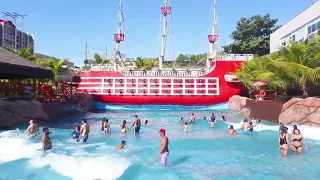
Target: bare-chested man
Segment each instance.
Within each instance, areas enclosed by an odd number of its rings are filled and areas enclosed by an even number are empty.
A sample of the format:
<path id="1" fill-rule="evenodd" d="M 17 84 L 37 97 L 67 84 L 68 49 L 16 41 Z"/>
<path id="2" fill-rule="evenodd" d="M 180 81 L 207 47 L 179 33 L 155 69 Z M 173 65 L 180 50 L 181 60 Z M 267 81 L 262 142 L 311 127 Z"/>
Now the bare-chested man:
<path id="1" fill-rule="evenodd" d="M 139 133 L 141 124 L 141 121 L 138 117 L 138 115 L 135 115 L 135 118 L 130 129 L 133 127 L 134 127 L 134 133 Z"/>
<path id="2" fill-rule="evenodd" d="M 164 129 L 160 129 L 159 132 L 161 137 L 162 137 L 160 145 L 160 151 L 157 156 L 158 158 L 160 155 L 161 159 L 161 161 L 165 166 L 166 164 L 169 153 L 168 144 L 169 146 L 169 140 L 166 136 L 165 134 L 165 130 Z"/>
<path id="3" fill-rule="evenodd" d="M 27 129 L 24 133 L 23 135 L 30 135 L 35 136 L 39 134 L 39 127 L 35 121 L 36 120 L 30 120 L 29 124 L 30 124 Z"/>
<path id="4" fill-rule="evenodd" d="M 195 121 L 195 115 L 192 113 L 190 120 L 190 123 L 194 123 Z"/>
<path id="5" fill-rule="evenodd" d="M 49 134 L 53 133 L 55 132 L 51 132 L 47 127 L 44 127 L 43 130 L 43 135 L 41 140 L 42 144 L 42 149 L 44 153 L 48 150 L 52 149 L 52 144 Z"/>
<path id="6" fill-rule="evenodd" d="M 89 133 L 90 132 L 90 128 L 88 124 L 87 125 L 87 120 L 85 119 L 83 119 L 82 122 L 83 123 L 80 130 L 81 136 L 81 140 L 79 141 L 83 143 L 87 142 Z"/>
<path id="7" fill-rule="evenodd" d="M 249 126 L 249 124 L 247 118 L 245 118 L 241 127 L 243 131 L 243 134 L 248 135 L 250 135 Z"/>

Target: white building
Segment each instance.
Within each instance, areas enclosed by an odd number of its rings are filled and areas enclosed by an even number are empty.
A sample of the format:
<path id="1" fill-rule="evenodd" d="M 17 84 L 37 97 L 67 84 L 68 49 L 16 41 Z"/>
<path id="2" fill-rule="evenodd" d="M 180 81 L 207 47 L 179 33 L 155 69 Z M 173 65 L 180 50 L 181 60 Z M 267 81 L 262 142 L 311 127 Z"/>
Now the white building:
<path id="1" fill-rule="evenodd" d="M 313 39 L 316 37 L 316 33 L 320 30 L 320 0 L 318 0 L 312 5 L 304 11 L 285 24 L 280 28 L 276 31 L 270 35 L 270 53 L 276 52 L 277 51 L 282 47 L 288 46 L 291 42 L 302 42 L 308 39 Z"/>

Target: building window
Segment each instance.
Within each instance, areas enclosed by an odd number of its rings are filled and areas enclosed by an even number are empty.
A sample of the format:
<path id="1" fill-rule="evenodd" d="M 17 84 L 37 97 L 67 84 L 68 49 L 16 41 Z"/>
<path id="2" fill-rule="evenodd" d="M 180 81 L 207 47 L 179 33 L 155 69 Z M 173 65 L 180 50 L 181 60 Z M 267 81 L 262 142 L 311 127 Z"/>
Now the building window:
<path id="1" fill-rule="evenodd" d="M 309 26 L 308 29 L 308 34 L 311 34 L 312 33 L 311 28 L 311 26 Z"/>
<path id="2" fill-rule="evenodd" d="M 312 33 L 316 31 L 317 29 L 316 28 L 316 24 L 314 24 L 310 27 L 312 27 L 311 30 L 312 28 Z"/>
<path id="3" fill-rule="evenodd" d="M 282 46 L 286 46 L 286 42 L 282 42 Z"/>
<path id="4" fill-rule="evenodd" d="M 295 42 L 295 35 L 292 36 L 292 41 Z"/>
<path id="5" fill-rule="evenodd" d="M 317 30 L 320 30 L 320 20 L 317 24 Z"/>

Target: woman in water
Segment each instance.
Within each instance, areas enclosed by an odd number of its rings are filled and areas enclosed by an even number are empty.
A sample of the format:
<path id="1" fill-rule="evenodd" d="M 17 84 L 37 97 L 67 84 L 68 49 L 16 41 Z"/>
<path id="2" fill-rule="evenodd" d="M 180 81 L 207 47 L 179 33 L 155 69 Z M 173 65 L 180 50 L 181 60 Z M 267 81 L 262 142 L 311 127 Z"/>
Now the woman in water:
<path id="1" fill-rule="evenodd" d="M 279 149 L 281 150 L 281 154 L 283 157 L 287 156 L 288 151 L 289 147 L 289 140 L 287 132 L 287 128 L 286 127 L 282 127 L 281 130 L 279 137 Z"/>
<path id="2" fill-rule="evenodd" d="M 145 122 L 145 126 L 151 126 L 151 125 L 147 119 Z"/>
<path id="3" fill-rule="evenodd" d="M 121 125 L 120 124 L 121 133 L 125 134 L 126 133 L 126 129 L 130 129 L 127 127 L 126 121 L 125 119 Z"/>
<path id="4" fill-rule="evenodd" d="M 107 118 L 104 122 L 103 127 L 104 131 L 103 129 L 104 134 L 109 134 L 111 131 L 110 124 L 108 119 Z"/>
<path id="5" fill-rule="evenodd" d="M 43 130 L 43 135 L 41 140 L 42 144 L 42 149 L 44 153 L 48 150 L 52 149 L 52 144 L 49 134 L 53 133 L 55 132 L 51 132 L 47 127 L 44 127 Z"/>
<path id="6" fill-rule="evenodd" d="M 185 122 L 184 128 L 184 132 L 189 132 L 189 127 L 187 122 Z"/>
<path id="7" fill-rule="evenodd" d="M 184 118 L 181 118 L 180 121 L 181 124 L 184 123 Z"/>
<path id="8" fill-rule="evenodd" d="M 106 118 L 103 118 L 101 126 L 101 131 L 104 131 L 104 124 L 106 120 Z"/>
<path id="9" fill-rule="evenodd" d="M 230 125 L 228 128 L 228 134 L 231 135 L 236 135 L 237 134 L 233 127 L 233 125 Z"/>
<path id="10" fill-rule="evenodd" d="M 257 119 L 256 121 L 255 117 L 252 117 L 251 122 L 253 127 L 255 127 L 257 124 Z"/>
<path id="11" fill-rule="evenodd" d="M 292 145 L 291 143 L 292 146 L 291 147 L 293 152 L 297 152 L 301 153 L 302 151 L 302 143 L 304 144 L 306 149 L 307 149 L 307 146 L 303 136 L 301 134 L 299 129 L 296 129 L 292 132 L 294 132 L 291 137 L 291 141 Z"/>
<path id="12" fill-rule="evenodd" d="M 124 148 L 126 145 L 126 141 L 122 141 L 121 144 L 115 147 L 116 150 L 120 150 Z"/>

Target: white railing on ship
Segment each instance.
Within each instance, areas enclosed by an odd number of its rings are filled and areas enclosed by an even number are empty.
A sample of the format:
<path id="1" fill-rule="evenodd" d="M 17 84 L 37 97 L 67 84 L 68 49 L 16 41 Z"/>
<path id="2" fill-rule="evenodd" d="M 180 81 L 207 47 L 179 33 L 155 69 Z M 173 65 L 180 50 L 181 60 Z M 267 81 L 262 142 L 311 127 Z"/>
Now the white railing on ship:
<path id="1" fill-rule="evenodd" d="M 212 71 L 211 70 L 211 69 L 202 69 L 200 70 L 170 70 L 152 71 L 128 71 L 126 70 L 120 71 L 123 75 L 128 76 L 167 76 L 171 77 L 178 76 L 202 76 Z"/>
<path id="2" fill-rule="evenodd" d="M 102 77 L 81 77 L 82 80 L 86 80 L 79 83 L 78 90 L 86 90 L 89 94 L 108 95 L 152 95 L 150 96 L 159 95 L 182 95 L 187 96 L 202 95 L 216 96 L 220 95 L 219 86 L 219 78 L 204 77 L 198 78 L 177 78 L 155 77 L 114 77 L 110 78 Z M 91 80 L 100 80 L 100 82 L 86 82 Z M 163 82 L 163 80 L 170 80 L 170 83 Z M 162 93 L 166 90 L 171 92 L 169 93 Z M 199 85 L 206 86 L 201 88 L 200 89 Z M 185 92 L 189 90 L 193 92 L 191 93 Z M 187 82 L 187 80 L 191 80 L 194 82 Z M 198 94 L 198 90 L 203 92 Z M 157 93 L 152 92 L 156 89 Z M 134 83 L 128 81 L 131 81 L 134 80 Z M 148 85 L 145 87 L 141 85 Z M 158 85 L 155 87 L 151 85 Z M 119 82 L 120 79 L 123 82 Z M 175 82 L 176 80 L 181 82 Z M 168 87 L 162 87 L 166 85 Z M 132 93 L 129 91 L 135 91 Z M 145 90 L 145 93 L 141 92 Z M 181 93 L 177 93 L 178 90 Z M 199 82 L 199 80 L 203 82 Z M 176 86 L 179 85 L 179 87 Z"/>
<path id="3" fill-rule="evenodd" d="M 215 60 L 230 61 L 248 61 L 253 59 L 254 57 L 254 55 L 252 54 L 225 54 L 221 53 L 221 54 L 216 55 Z"/>

